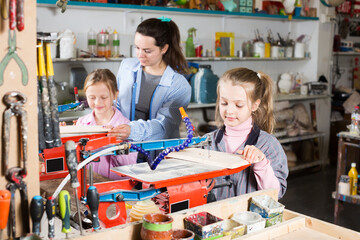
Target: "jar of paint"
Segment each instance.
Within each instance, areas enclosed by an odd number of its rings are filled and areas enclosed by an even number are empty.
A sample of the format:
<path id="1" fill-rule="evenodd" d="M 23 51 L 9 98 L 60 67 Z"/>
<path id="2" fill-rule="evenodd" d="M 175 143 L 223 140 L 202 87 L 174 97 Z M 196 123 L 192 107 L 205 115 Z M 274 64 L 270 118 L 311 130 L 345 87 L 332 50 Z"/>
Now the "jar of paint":
<path id="1" fill-rule="evenodd" d="M 340 180 L 338 184 L 338 193 L 342 195 L 350 195 L 350 177 L 346 175 L 341 175 L 340 178 Z"/>
<path id="2" fill-rule="evenodd" d="M 152 214 L 147 214 L 143 216 L 143 221 L 141 230 L 140 235 L 141 233 L 141 239 L 144 240 L 171 240 L 172 238 L 172 227 L 173 219 L 172 217 L 165 214 L 159 213 L 150 213 Z"/>

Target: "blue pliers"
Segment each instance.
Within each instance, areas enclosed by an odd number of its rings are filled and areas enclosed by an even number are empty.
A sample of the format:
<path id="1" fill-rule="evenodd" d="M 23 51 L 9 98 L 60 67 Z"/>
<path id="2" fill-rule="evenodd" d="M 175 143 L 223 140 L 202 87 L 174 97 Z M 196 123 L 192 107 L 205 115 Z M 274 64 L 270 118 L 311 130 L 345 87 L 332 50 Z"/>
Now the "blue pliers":
<path id="1" fill-rule="evenodd" d="M 16 51 L 16 35 L 15 31 L 13 31 L 9 30 L 8 45 L 9 45 L 8 52 L 5 56 L 0 63 L 0 87 L 3 83 L 4 79 L 4 71 L 11 59 L 14 59 L 18 65 L 22 73 L 22 83 L 25 87 L 26 86 L 28 82 L 28 72 L 26 67 L 24 63 L 17 54 Z M 11 32 L 13 32 L 13 37 L 11 37 Z"/>

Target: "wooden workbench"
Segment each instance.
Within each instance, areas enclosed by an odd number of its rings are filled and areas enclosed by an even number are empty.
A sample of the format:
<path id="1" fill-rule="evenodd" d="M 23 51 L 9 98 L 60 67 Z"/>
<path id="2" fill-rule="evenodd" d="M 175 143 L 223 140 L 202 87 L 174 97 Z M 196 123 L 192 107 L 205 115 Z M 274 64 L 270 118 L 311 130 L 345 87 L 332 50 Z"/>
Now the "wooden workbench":
<path id="1" fill-rule="evenodd" d="M 271 239 L 282 240 L 286 239 L 297 240 L 309 239 L 326 240 L 332 239 L 353 240 L 360 240 L 360 233 L 329 223 L 313 218 L 285 209 L 283 217 L 284 221 L 279 224 L 254 233 L 243 236 L 237 239 L 257 240 L 264 239 Z M 214 215 L 224 219 L 229 218 L 234 212 L 245 211 L 247 210 L 251 197 L 258 195 L 266 194 L 277 200 L 277 191 L 273 189 L 269 190 L 264 190 L 212 203 L 171 214 L 174 220 L 173 225 L 173 229 L 183 228 L 183 220 L 186 216 L 203 211 L 207 211 Z M 129 240 L 141 240 L 140 236 L 141 222 L 135 222 L 122 225 L 109 229 L 104 229 L 96 233 L 89 230 L 85 231 L 85 236 L 80 236 L 78 231 L 72 231 L 69 236 L 71 239 L 84 240 L 92 240 L 105 239 L 110 240 L 114 239 Z M 56 239 L 63 239 L 65 234 L 59 233 L 60 229 L 56 229 Z M 221 240 L 229 239 L 231 238 L 222 237 Z"/>

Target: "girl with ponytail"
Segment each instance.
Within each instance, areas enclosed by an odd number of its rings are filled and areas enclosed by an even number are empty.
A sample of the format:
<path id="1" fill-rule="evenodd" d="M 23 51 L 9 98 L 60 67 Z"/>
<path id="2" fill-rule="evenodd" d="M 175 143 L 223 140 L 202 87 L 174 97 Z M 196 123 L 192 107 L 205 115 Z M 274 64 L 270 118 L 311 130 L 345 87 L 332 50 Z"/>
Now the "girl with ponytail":
<path id="1" fill-rule="evenodd" d="M 212 149 L 214 150 L 244 155 L 242 157 L 252 165 L 241 172 L 229 176 L 216 178 L 216 184 L 222 184 L 226 182 L 232 183 L 228 187 L 216 188 L 212 190 L 217 200 L 219 200 L 263 189 L 277 188 L 279 199 L 284 195 L 287 187 L 286 179 L 288 175 L 287 158 L 281 145 L 277 139 L 271 135 L 274 128 L 275 122 L 273 113 L 272 82 L 271 78 L 264 73 L 256 72 L 246 68 L 237 68 L 226 71 L 218 82 L 217 89 L 216 120 L 221 123 L 222 127 L 209 134 L 212 139 Z"/>

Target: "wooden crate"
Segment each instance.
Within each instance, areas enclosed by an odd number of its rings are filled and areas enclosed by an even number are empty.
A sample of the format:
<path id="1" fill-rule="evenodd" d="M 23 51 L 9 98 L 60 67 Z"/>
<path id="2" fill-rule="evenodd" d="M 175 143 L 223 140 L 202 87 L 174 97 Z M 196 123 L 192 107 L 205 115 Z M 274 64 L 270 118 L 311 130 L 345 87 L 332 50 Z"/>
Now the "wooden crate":
<path id="1" fill-rule="evenodd" d="M 274 239 L 278 240 L 289 239 L 295 240 L 309 239 L 309 235 L 313 239 L 324 239 L 360 240 L 360 233 L 332 224 L 313 218 L 285 209 L 284 212 L 283 222 L 274 226 L 266 228 L 261 231 L 245 235 L 237 239 L 257 240 L 264 239 Z M 173 229 L 183 228 L 183 219 L 187 216 L 199 212 L 206 211 L 214 215 L 224 219 L 229 218 L 234 212 L 247 210 L 249 202 L 253 196 L 265 194 L 277 200 L 277 191 L 273 189 L 269 190 L 264 190 L 216 202 L 171 214 L 174 219 L 173 225 Z M 124 240 L 141 240 L 140 236 L 141 222 L 127 224 L 110 229 L 104 229 L 96 233 L 90 231 L 86 231 L 84 236 L 79 236 L 79 233 L 73 231 L 72 239 L 85 240 L 94 240 L 103 239 L 112 240 L 119 239 L 119 235 Z M 231 239 L 227 236 L 219 239 L 224 240 Z"/>

